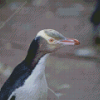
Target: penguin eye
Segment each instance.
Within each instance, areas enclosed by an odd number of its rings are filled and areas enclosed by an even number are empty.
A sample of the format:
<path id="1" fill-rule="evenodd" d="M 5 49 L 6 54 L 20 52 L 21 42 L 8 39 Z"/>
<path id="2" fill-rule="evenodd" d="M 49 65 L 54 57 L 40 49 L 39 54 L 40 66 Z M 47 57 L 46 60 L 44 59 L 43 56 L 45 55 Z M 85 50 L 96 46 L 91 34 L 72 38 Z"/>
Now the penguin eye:
<path id="1" fill-rule="evenodd" d="M 49 38 L 49 42 L 52 42 L 50 43 L 54 42 L 54 40 L 52 37 L 50 40 Z"/>

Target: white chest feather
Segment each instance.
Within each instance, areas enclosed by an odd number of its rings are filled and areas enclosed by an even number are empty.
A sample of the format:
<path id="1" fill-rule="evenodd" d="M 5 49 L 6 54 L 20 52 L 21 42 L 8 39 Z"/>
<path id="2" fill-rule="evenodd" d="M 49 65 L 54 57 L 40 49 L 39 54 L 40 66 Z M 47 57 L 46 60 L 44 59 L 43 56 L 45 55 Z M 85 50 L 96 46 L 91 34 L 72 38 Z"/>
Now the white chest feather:
<path id="1" fill-rule="evenodd" d="M 16 99 L 14 100 L 46 100 L 47 96 L 47 84 L 45 74 L 45 61 L 47 57 L 48 54 L 47 54 L 41 58 L 39 62 L 36 66 L 32 73 L 26 80 L 23 86 L 18 88 L 18 89 L 15 90 L 15 93 L 14 91 L 8 100 L 10 100 L 10 99 L 12 96 L 13 95 L 17 96 L 16 97 Z"/>

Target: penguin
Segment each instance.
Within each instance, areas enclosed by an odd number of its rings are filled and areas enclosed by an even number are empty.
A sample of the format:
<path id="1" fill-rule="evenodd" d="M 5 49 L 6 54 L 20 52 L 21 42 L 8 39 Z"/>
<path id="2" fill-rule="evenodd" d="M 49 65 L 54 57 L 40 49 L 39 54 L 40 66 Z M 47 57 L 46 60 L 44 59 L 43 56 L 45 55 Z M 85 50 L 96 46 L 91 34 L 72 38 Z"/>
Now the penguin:
<path id="1" fill-rule="evenodd" d="M 53 29 L 46 29 L 39 31 L 36 36 L 31 43 L 26 56 L 24 60 L 15 67 L 15 68 L 8 79 L 6 81 L 2 87 L 0 91 L 0 100 L 47 100 L 48 88 L 48 87 L 45 74 L 45 65 L 47 57 L 53 52 L 54 52 L 60 48 L 65 46 L 68 45 L 78 45 L 81 43 L 76 39 L 72 39 L 64 37 L 62 34 L 57 31 Z"/>

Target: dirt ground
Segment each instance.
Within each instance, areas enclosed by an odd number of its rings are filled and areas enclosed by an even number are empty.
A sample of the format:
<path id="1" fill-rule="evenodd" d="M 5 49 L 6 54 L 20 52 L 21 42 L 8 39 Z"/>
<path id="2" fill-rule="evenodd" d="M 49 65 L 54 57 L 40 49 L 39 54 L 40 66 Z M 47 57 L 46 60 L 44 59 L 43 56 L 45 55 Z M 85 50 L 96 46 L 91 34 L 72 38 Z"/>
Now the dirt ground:
<path id="1" fill-rule="evenodd" d="M 88 2 L 85 0 L 71 0 L 73 1 L 68 0 L 64 3 L 63 0 L 58 2 L 54 0 L 48 1 L 50 0 L 34 0 L 34 2 L 24 3 L 26 2 L 12 2 L 8 4 L 7 4 L 2 8 L 0 10 L 0 64 L 0 88 L 12 72 L 13 68 L 25 58 L 29 45 L 39 30 L 46 29 L 46 28 L 50 29 L 54 29 L 58 31 L 64 35 L 64 36 L 72 38 L 75 38 L 79 40 L 81 44 L 78 46 L 68 46 L 63 48 L 52 54 L 51 55 L 47 60 L 46 70 L 46 74 L 48 85 L 51 89 L 52 89 L 60 96 L 59 99 L 62 100 L 100 100 L 100 67 L 99 60 L 96 60 L 100 53 L 94 52 L 96 53 L 92 56 L 87 57 L 75 55 L 75 51 L 76 51 L 83 48 L 93 48 L 95 51 L 95 47 L 91 47 L 92 43 L 92 26 L 90 22 L 90 18 L 91 14 L 94 10 L 95 2 L 91 2 L 94 0 L 89 0 Z M 51 92 L 49 95 L 49 100 L 55 100 Z M 18 8 L 25 3 L 25 5 L 19 9 Z"/>

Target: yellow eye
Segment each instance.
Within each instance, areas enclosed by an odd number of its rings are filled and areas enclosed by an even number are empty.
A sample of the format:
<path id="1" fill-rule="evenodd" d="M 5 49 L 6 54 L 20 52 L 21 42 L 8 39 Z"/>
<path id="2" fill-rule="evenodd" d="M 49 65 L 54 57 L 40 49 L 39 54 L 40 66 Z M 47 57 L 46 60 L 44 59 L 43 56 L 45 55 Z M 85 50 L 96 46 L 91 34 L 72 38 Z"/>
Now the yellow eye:
<path id="1" fill-rule="evenodd" d="M 54 39 L 50 38 L 52 39 L 49 39 L 49 42 L 54 42 Z"/>

